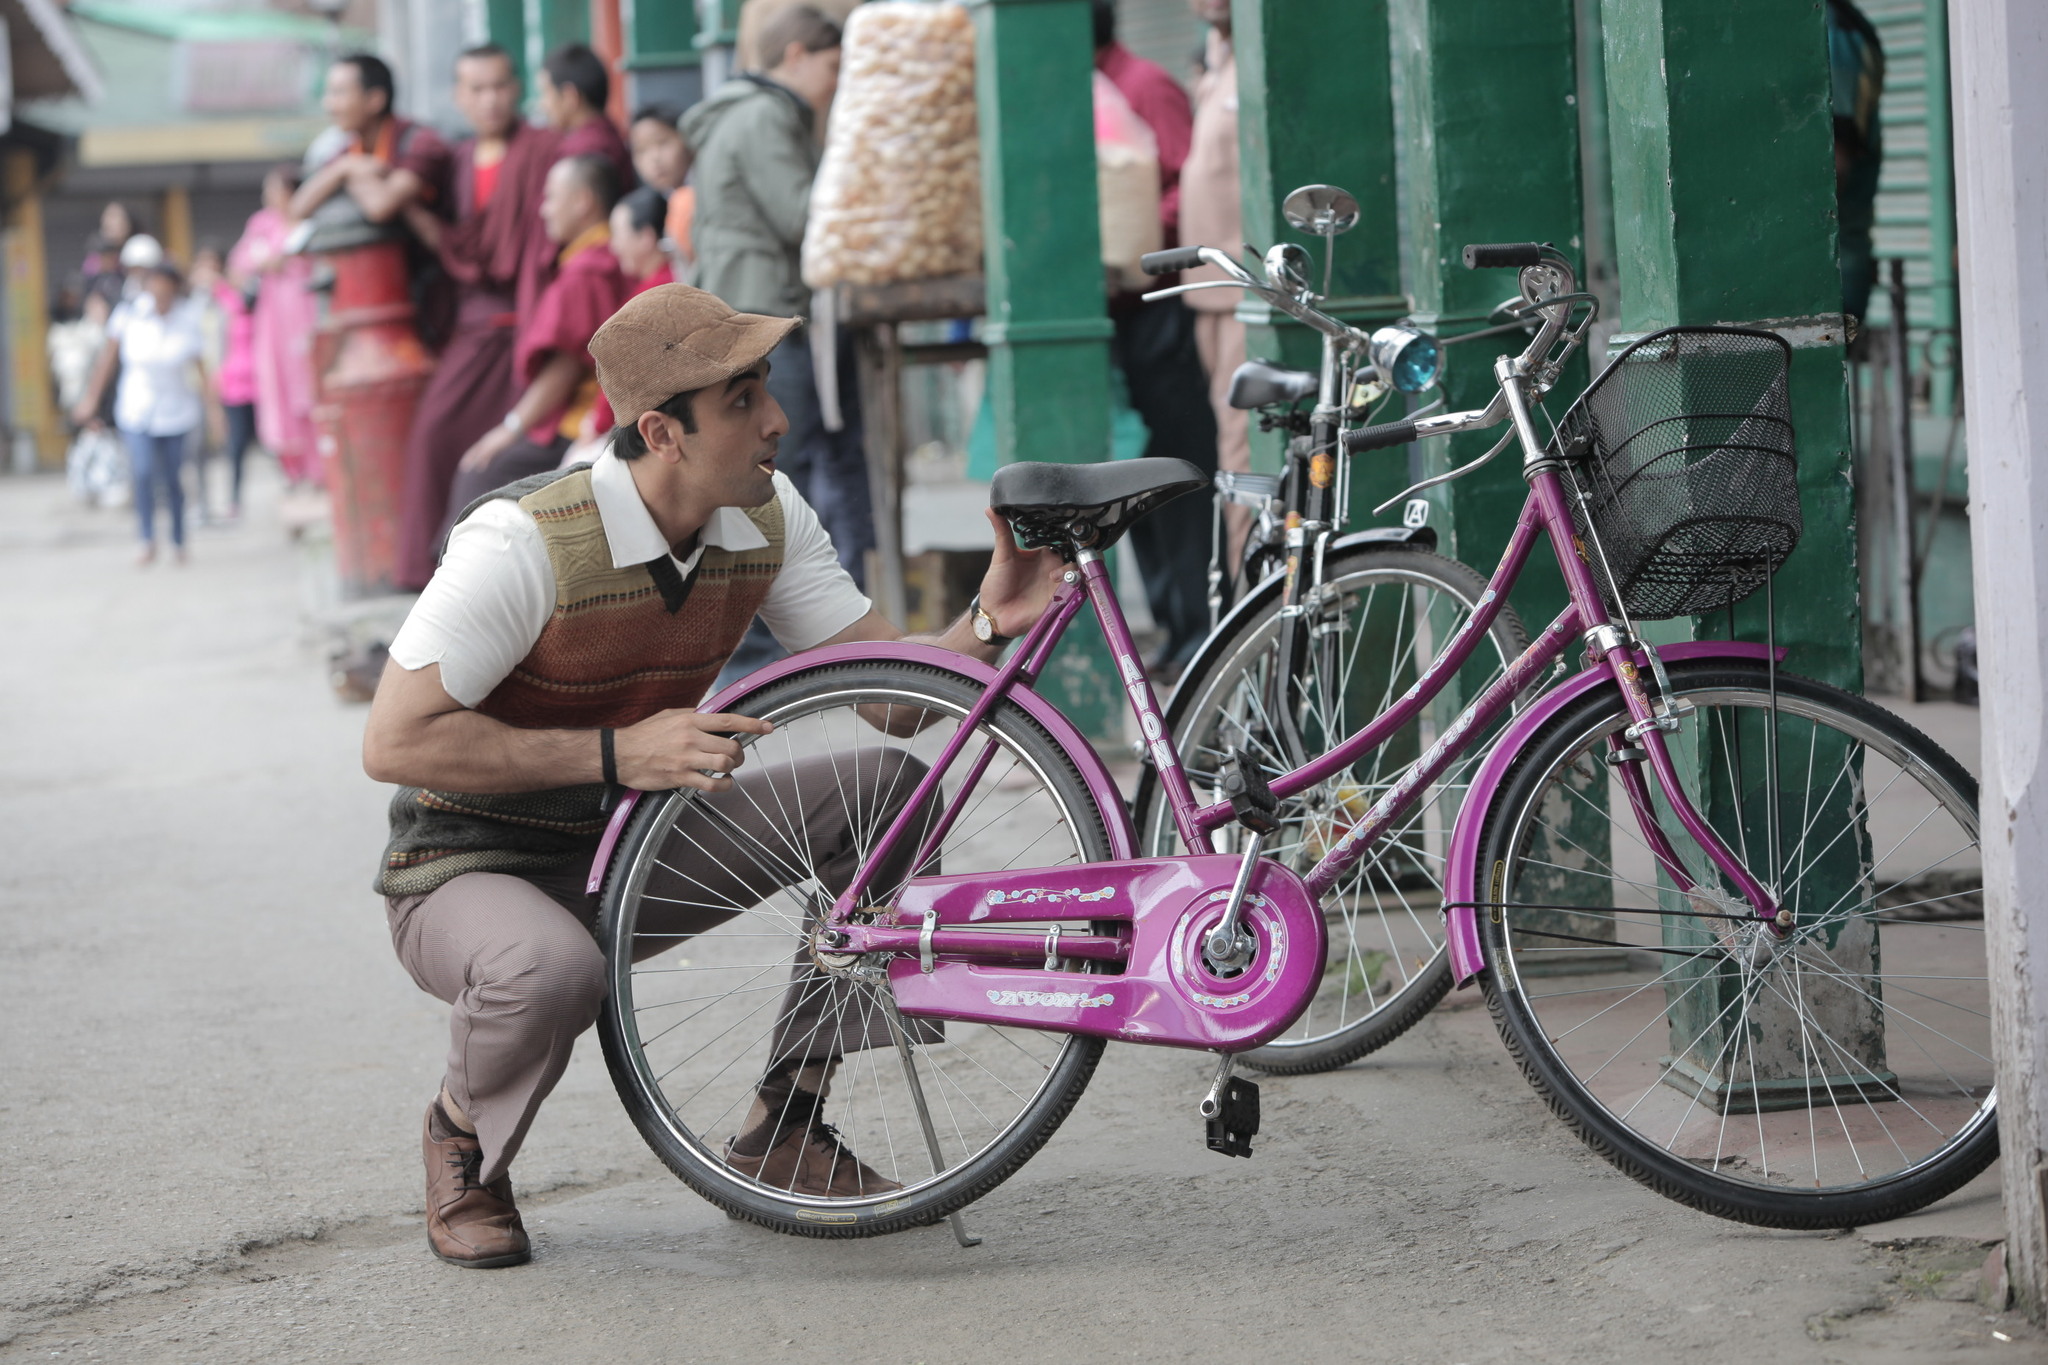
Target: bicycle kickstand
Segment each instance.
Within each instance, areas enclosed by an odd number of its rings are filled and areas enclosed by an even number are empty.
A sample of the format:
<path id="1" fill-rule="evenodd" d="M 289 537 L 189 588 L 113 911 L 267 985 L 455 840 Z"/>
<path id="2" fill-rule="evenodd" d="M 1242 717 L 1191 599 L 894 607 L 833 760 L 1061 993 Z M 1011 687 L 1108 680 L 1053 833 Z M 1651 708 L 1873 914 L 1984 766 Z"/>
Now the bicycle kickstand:
<path id="1" fill-rule="evenodd" d="M 944 1165 L 941 1147 L 909 1044 L 908 1035 L 893 997 L 886 988 L 876 992 L 876 997 L 883 1006 L 904 1071 L 907 1084 L 923 1130 L 935 1176 L 944 1170 Z M 968 1234 L 961 1212 L 956 1210 L 947 1216 L 958 1245 L 964 1249 L 980 1245 L 982 1238 Z"/>

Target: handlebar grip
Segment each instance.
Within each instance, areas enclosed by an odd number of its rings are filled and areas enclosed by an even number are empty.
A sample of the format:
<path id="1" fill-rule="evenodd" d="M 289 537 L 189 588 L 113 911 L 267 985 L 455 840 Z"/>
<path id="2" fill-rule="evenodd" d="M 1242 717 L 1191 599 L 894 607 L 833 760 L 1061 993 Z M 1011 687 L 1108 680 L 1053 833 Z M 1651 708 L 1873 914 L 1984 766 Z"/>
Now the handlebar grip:
<path id="1" fill-rule="evenodd" d="M 1463 264 L 1469 269 L 1502 268 L 1518 268 L 1537 265 L 1542 259 L 1540 243 L 1515 243 L 1511 244 L 1468 244 L 1463 249 Z"/>
<path id="2" fill-rule="evenodd" d="M 1146 273 L 1154 275 L 1168 274 L 1201 266 L 1200 246 L 1185 246 L 1143 254 L 1139 265 Z"/>
<path id="3" fill-rule="evenodd" d="M 1417 439 L 1417 424 L 1413 420 L 1362 427 L 1344 434 L 1343 443 L 1348 454 L 1408 444 Z"/>

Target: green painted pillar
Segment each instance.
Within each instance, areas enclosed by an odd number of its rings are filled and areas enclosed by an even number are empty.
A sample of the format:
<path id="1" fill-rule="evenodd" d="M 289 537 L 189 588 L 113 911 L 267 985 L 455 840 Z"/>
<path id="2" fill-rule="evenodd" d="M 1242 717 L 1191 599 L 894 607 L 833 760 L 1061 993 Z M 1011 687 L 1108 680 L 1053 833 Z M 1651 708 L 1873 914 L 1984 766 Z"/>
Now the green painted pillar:
<path id="1" fill-rule="evenodd" d="M 1385 0 L 1232 0 L 1232 26 L 1238 73 L 1240 158 L 1244 230 L 1251 245 L 1261 254 L 1278 241 L 1299 241 L 1315 257 L 1319 283 L 1323 243 L 1287 228 L 1279 207 L 1288 192 L 1305 183 L 1331 183 L 1354 193 L 1363 210 L 1357 228 L 1335 240 L 1335 270 L 1326 311 L 1367 331 L 1403 316 L 1410 306 L 1401 286 L 1395 182 L 1395 144 Z M 1247 354 L 1312 371 L 1320 365 L 1320 337 L 1249 297 L 1237 314 L 1248 324 Z M 1404 486 L 1406 472 L 1395 455 L 1362 456 L 1353 468 L 1352 525 L 1395 517 L 1370 518 L 1369 509 Z M 1280 469 L 1282 438 L 1253 431 L 1254 466 L 1271 472 Z M 1235 251 L 1240 244 L 1208 243 Z"/>
<path id="2" fill-rule="evenodd" d="M 691 65 L 696 63 L 697 18 L 693 6 L 667 0 L 622 0 L 621 19 L 629 65 Z"/>
<path id="3" fill-rule="evenodd" d="M 1403 234 L 1418 321 L 1431 330 L 1450 335 L 1483 327 L 1490 309 L 1516 292 L 1516 271 L 1465 269 L 1461 253 L 1465 244 L 1548 240 L 1578 260 L 1582 219 L 1573 0 L 1391 0 L 1390 22 L 1405 153 Z M 1512 447 L 1483 470 L 1432 491 L 1433 523 L 1449 530 L 1444 552 L 1486 573 L 1499 561 L 1528 493 Z M 1448 346 L 1443 391 L 1448 410 L 1484 407 L 1496 391 L 1494 359 L 1520 350 L 1528 339 L 1516 333 Z M 1511 598 L 1533 631 L 1562 610 L 1567 598 L 1553 558 L 1538 554 Z M 1499 428 L 1423 443 L 1423 468 L 1433 475 L 1478 458 L 1506 432 Z M 1557 417 L 1584 383 L 1582 360 L 1553 393 L 1548 406 Z"/>
<path id="4" fill-rule="evenodd" d="M 673 0 L 621 0 L 620 15 L 624 50 L 622 63 L 632 80 L 628 111 L 655 99 L 674 99 L 677 92 L 697 91 L 696 72 L 701 60 L 696 45 L 698 26 L 694 5 Z M 686 98 L 676 100 L 684 106 L 695 101 Z"/>
<path id="5" fill-rule="evenodd" d="M 1466 270 L 1461 255 L 1466 244 L 1549 240 L 1578 262 L 1583 218 L 1574 0 L 1390 0 L 1391 51 L 1403 148 L 1403 241 L 1418 323 L 1444 336 L 1482 329 L 1493 307 L 1517 292 L 1515 270 Z M 1528 495 L 1517 447 L 1511 446 L 1479 471 L 1429 492 L 1442 552 L 1487 574 L 1499 562 Z M 1550 870 L 1517 890 L 1521 900 L 1597 904 L 1601 893 L 1570 867 L 1609 855 L 1605 783 L 1581 783 L 1561 848 L 1536 861 Z M 1449 411 L 1484 407 L 1498 390 L 1493 361 L 1526 345 L 1527 337 L 1518 332 L 1448 346 L 1441 394 Z M 1532 633 L 1555 616 L 1568 600 L 1554 556 L 1539 548 L 1510 596 Z M 1419 469 L 1432 476 L 1477 459 L 1507 433 L 1504 427 L 1421 443 Z M 1523 909 L 1516 917 L 1523 926 L 1583 939 L 1611 939 L 1613 927 L 1603 917 Z M 1577 360 L 1547 402 L 1558 416 L 1584 383 L 1584 360 Z M 1578 965 L 1596 969 L 1611 956 L 1589 947 Z"/>
<path id="6" fill-rule="evenodd" d="M 1109 458 L 1109 336 L 1100 257 L 1092 104 L 1092 28 L 1086 0 L 975 0 L 976 82 L 983 185 L 986 297 L 984 328 L 998 460 L 1093 462 Z M 1077 620 L 1039 687 L 1095 740 L 1114 743 L 1122 735 L 1122 699 L 1106 652 L 1091 621 Z"/>
<path id="7" fill-rule="evenodd" d="M 523 0 L 523 23 L 526 67 L 529 74 L 540 72 L 547 54 L 568 43 L 589 43 L 591 35 L 589 0 Z"/>
<path id="8" fill-rule="evenodd" d="M 696 33 L 693 41 L 702 61 L 704 94 L 710 94 L 735 71 L 744 68 L 748 63 L 738 60 L 735 53 L 738 37 L 738 25 L 741 0 L 696 0 Z"/>
<path id="9" fill-rule="evenodd" d="M 531 74 L 527 61 L 525 34 L 525 0 L 485 0 L 483 11 L 487 39 L 505 49 L 510 55 L 517 75 L 524 89 L 530 93 L 532 88 Z"/>
<path id="10" fill-rule="evenodd" d="M 1603 0 L 1618 267 L 1623 313 L 1613 344 L 1676 323 L 1723 323 L 1777 330 L 1794 345 L 1790 394 L 1798 443 L 1804 533 L 1800 545 L 1779 575 L 1777 640 L 1791 649 L 1788 668 L 1858 691 L 1862 677 L 1848 398 L 1836 246 L 1833 144 L 1822 6 L 1773 0 Z M 1741 634 L 1761 639 L 1765 598 L 1760 593 L 1736 609 Z M 1701 628 L 1726 630 L 1725 614 Z"/>
<path id="11" fill-rule="evenodd" d="M 1862 679 L 1857 556 L 1825 30 L 1821 4 L 1765 0 L 1602 0 L 1622 331 L 1610 344 L 1674 324 L 1728 323 L 1777 331 L 1793 345 L 1790 397 L 1797 439 L 1804 536 L 1777 579 L 1777 641 L 1789 648 L 1788 669 L 1857 691 Z M 1739 973 L 1719 959 L 1689 960 L 1668 986 L 1671 1066 L 1665 1081 L 1726 1114 L 1779 1106 L 1793 1077 L 1802 1078 L 1795 1104 L 1808 1102 L 1796 1045 L 1805 1032 L 1775 996 L 1743 997 Z M 1697 780 L 1706 812 L 1725 830 L 1738 799 L 1744 812 L 1760 809 L 1768 783 L 1778 783 L 1778 809 L 1815 828 L 1838 822 L 1858 831 L 1803 872 L 1798 911 L 1810 915 L 1867 884 L 1871 853 L 1859 793 L 1846 788 L 1821 795 L 1793 789 L 1805 764 L 1776 776 L 1753 757 L 1763 749 L 1761 729 L 1732 737 L 1683 732 L 1673 754 Z M 1855 976 L 1874 968 L 1880 952 L 1875 925 L 1851 916 L 1832 936 L 1830 961 L 1847 979 L 1839 998 L 1810 1001 L 1836 1038 L 1857 1040 L 1831 1083 L 1859 1090 L 1888 1076 L 1882 1025 L 1873 1026 Z M 1725 611 L 1710 618 L 1663 623 L 1645 632 L 1659 639 L 1725 635 L 1731 623 Z M 1714 926 L 1674 913 L 1663 920 L 1665 943 L 1686 950 L 1710 940 Z M 1767 597 L 1761 592 L 1734 609 L 1737 634 L 1762 639 Z M 1747 1038 L 1772 1044 L 1746 1048 L 1740 1071 L 1727 1061 Z M 1745 847 L 1768 848 L 1767 830 L 1748 829 Z M 1689 904 L 1667 889 L 1664 903 L 1677 911 Z M 1823 744 L 1817 764 L 1838 763 Z"/>
<path id="12" fill-rule="evenodd" d="M 1926 0 L 1925 22 L 1924 86 L 1930 281 L 1930 334 L 1926 359 L 1930 375 L 1930 411 L 1939 416 L 1953 416 L 1960 342 L 1956 330 L 1959 324 L 1955 210 L 1955 174 L 1951 111 L 1948 30 L 1948 0 Z"/>

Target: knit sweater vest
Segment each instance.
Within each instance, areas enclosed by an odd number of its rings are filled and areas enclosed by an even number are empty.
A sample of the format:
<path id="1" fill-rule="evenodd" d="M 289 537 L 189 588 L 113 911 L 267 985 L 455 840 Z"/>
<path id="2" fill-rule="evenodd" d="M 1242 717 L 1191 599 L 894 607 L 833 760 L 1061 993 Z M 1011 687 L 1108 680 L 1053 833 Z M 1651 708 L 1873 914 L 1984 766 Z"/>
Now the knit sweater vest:
<path id="1" fill-rule="evenodd" d="M 580 729 L 623 728 L 665 709 L 695 706 L 739 644 L 782 563 L 784 524 L 779 498 L 745 512 L 769 543 L 737 552 L 706 546 L 687 580 L 668 557 L 615 569 L 585 465 L 564 473 L 550 472 L 503 487 L 488 498 L 512 498 L 535 519 L 556 580 L 556 602 L 551 616 L 525 658 L 474 709 L 519 728 Z M 524 793 L 468 794 L 409 787 L 398 790 L 390 807 L 391 835 L 375 890 L 387 896 L 425 895 L 463 873 L 484 871 L 526 875 L 559 871 L 592 857 L 607 821 L 603 784 L 593 783 Z"/>

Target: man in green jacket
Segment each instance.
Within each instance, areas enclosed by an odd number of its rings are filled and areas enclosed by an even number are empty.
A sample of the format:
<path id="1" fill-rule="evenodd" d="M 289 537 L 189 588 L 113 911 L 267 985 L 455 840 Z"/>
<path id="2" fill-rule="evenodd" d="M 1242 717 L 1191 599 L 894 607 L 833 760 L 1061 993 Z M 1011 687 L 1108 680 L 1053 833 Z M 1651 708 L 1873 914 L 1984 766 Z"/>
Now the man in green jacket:
<path id="1" fill-rule="evenodd" d="M 698 262 L 698 285 L 740 311 L 774 316 L 805 316 L 811 295 L 801 279 L 800 258 L 812 186 L 821 153 L 816 131 L 837 90 L 841 39 L 839 25 L 810 5 L 798 4 L 776 13 L 762 29 L 760 51 L 773 55 L 765 71 L 741 73 L 686 113 L 679 126 L 694 156 L 695 211 L 691 231 Z M 771 355 L 768 387 L 790 420 L 781 467 L 817 511 L 844 565 L 859 584 L 874 534 L 850 345 L 837 347 L 842 425 L 829 431 L 820 404 L 808 338 L 792 333 Z M 743 673 L 780 654 L 758 630 L 735 658 L 730 672 Z"/>

